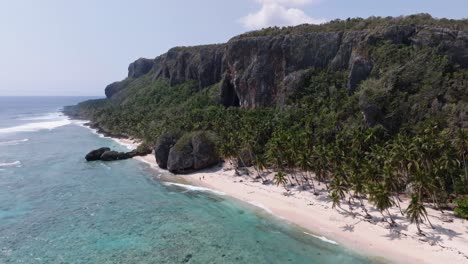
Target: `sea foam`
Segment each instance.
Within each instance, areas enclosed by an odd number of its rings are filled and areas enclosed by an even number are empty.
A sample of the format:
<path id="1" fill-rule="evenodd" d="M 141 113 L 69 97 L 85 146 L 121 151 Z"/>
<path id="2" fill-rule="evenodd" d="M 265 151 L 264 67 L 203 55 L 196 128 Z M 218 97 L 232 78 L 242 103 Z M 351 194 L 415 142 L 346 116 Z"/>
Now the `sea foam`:
<path id="1" fill-rule="evenodd" d="M 267 207 L 260 203 L 253 201 L 249 201 L 248 203 L 265 211 L 270 214 L 273 214 L 273 212 Z"/>
<path id="2" fill-rule="evenodd" d="M 21 166 L 21 162 L 19 161 L 14 161 L 16 162 L 6 163 L 0 163 L 0 167 L 12 167 L 14 166 L 19 167 Z"/>
<path id="3" fill-rule="evenodd" d="M 47 130 L 45 129 L 51 130 L 55 128 L 71 124 L 71 121 L 67 119 L 63 119 L 65 120 L 50 121 L 46 122 L 41 122 L 29 123 L 12 127 L 4 128 L 0 128 L 0 134 L 16 133 L 21 132 L 33 132 L 41 130 Z"/>
<path id="4" fill-rule="evenodd" d="M 319 236 L 315 235 L 305 232 L 303 233 L 306 234 L 316 238 L 320 240 L 331 244 L 338 245 L 338 243 L 323 236 Z"/>
<path id="5" fill-rule="evenodd" d="M 32 121 L 49 120 L 53 120 L 62 119 L 65 117 L 63 113 L 57 112 L 51 112 L 53 113 L 49 113 L 42 115 L 30 115 L 25 117 L 21 117 L 17 119 L 19 120 L 28 121 Z"/>
<path id="6" fill-rule="evenodd" d="M 189 191 L 196 191 L 207 192 L 211 192 L 220 195 L 225 195 L 225 193 L 211 189 L 197 186 L 183 184 L 168 182 L 164 182 L 163 184 L 167 186 L 175 186 L 183 188 L 188 190 Z"/>
<path id="7" fill-rule="evenodd" d="M 0 142 L 0 146 L 4 146 L 17 145 L 21 143 L 23 143 L 28 141 L 30 140 L 26 138 L 26 139 L 15 140 Z"/>

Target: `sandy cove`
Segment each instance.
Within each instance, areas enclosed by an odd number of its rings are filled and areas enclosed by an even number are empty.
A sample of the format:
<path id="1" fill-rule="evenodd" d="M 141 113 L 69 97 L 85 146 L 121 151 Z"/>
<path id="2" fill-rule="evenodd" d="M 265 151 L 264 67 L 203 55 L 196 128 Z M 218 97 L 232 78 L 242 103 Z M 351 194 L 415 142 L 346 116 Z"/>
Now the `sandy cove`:
<path id="1" fill-rule="evenodd" d="M 342 204 L 342 209 L 332 209 L 324 185 L 316 186 L 321 195 L 315 196 L 309 191 L 300 191 L 292 188 L 289 193 L 282 187 L 274 185 L 265 185 L 255 180 L 250 176 L 235 176 L 235 172 L 227 162 L 225 165 L 183 176 L 174 176 L 174 181 L 203 187 L 224 193 L 232 197 L 262 208 L 282 219 L 308 230 L 307 232 L 335 241 L 346 247 L 374 258 L 379 261 L 394 263 L 442 263 L 450 261 L 451 264 L 460 263 L 468 263 L 468 221 L 453 217 L 453 212 L 442 212 L 427 208 L 430 219 L 435 229 L 423 224 L 422 229 L 427 236 L 418 236 L 416 227 L 400 215 L 398 208 L 392 208 L 391 212 L 394 216 L 398 226 L 394 228 L 389 228 L 387 222 L 382 222 L 380 213 L 367 204 L 368 212 L 373 216 L 373 220 L 366 220 L 360 207 L 356 205 L 353 211 L 349 210 L 348 204 Z M 150 155 L 136 158 L 157 168 L 154 156 Z M 401 207 L 405 208 L 407 204 L 403 202 Z M 454 222 L 445 222 L 449 219 Z M 272 172 L 268 177 L 273 177 Z M 251 176 L 255 173 L 251 171 Z"/>
<path id="2" fill-rule="evenodd" d="M 352 211 L 347 203 L 342 203 L 341 208 L 333 209 L 324 184 L 315 184 L 319 195 L 315 196 L 310 190 L 300 190 L 296 188 L 290 188 L 288 192 L 281 186 L 277 186 L 273 184 L 265 185 L 254 179 L 255 171 L 250 170 L 250 175 L 237 176 L 229 161 L 220 166 L 186 175 L 174 175 L 165 180 L 202 187 L 226 194 L 232 197 L 263 209 L 277 217 L 303 228 L 306 232 L 346 247 L 383 263 L 437 263 L 464 264 L 468 263 L 468 221 L 454 217 L 453 212 L 447 211 L 443 213 L 428 207 L 427 211 L 435 230 L 426 223 L 420 226 L 426 236 L 418 236 L 416 226 L 410 223 L 406 218 L 402 217 L 398 207 L 390 208 L 398 227 L 390 228 L 387 222 L 383 221 L 381 214 L 365 201 L 365 205 L 372 217 L 372 221 L 364 218 L 365 214 L 356 201 Z M 134 158 L 159 170 L 154 155 L 150 155 Z M 128 147 L 137 147 L 138 143 L 130 139 L 118 139 L 116 141 Z M 408 204 L 404 200 L 400 206 L 405 209 Z M 266 177 L 271 180 L 275 174 L 271 172 Z"/>

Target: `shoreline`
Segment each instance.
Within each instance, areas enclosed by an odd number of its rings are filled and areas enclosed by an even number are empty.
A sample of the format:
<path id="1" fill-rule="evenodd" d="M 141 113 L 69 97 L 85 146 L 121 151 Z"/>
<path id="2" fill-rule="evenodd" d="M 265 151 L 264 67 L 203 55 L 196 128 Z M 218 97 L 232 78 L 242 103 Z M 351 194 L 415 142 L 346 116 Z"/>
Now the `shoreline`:
<path id="1" fill-rule="evenodd" d="M 434 230 L 423 223 L 421 227 L 427 236 L 417 236 L 416 227 L 406 219 L 400 216 L 396 217 L 397 228 L 389 228 L 385 222 L 379 221 L 381 217 L 379 212 L 375 210 L 366 202 L 369 212 L 373 217 L 372 221 L 367 220 L 357 206 L 351 211 L 347 209 L 348 204 L 343 204 L 341 210 L 332 209 L 324 184 L 318 186 L 319 195 L 315 196 L 309 191 L 301 191 L 296 188 L 286 192 L 284 188 L 272 184 L 266 185 L 256 181 L 250 176 L 236 176 L 232 167 L 226 162 L 212 168 L 184 175 L 173 175 L 167 171 L 159 169 L 153 154 L 133 158 L 139 161 L 145 163 L 157 171 L 166 173 L 172 176 L 157 176 L 157 180 L 196 190 L 207 191 L 228 196 L 247 204 L 254 206 L 280 220 L 298 227 L 305 233 L 323 241 L 344 247 L 379 263 L 440 263 L 448 260 L 453 264 L 468 263 L 468 221 L 454 217 L 452 212 L 442 213 L 431 208 L 427 208 L 428 213 L 435 228 Z M 128 148 L 134 148 L 138 147 L 138 141 L 130 138 L 119 138 L 104 136 Z M 390 210 L 396 216 L 399 209 L 395 207 Z M 454 222 L 446 222 L 449 218 Z M 405 201 L 401 207 L 406 207 Z M 266 177 L 273 177 L 272 173 Z M 99 135 L 94 129 L 90 128 Z"/>
<path id="2" fill-rule="evenodd" d="M 234 170 L 226 162 L 224 165 L 185 175 L 175 175 L 167 179 L 159 179 L 206 188 L 215 192 L 219 192 L 265 211 L 275 217 L 301 228 L 303 232 L 329 243 L 336 243 L 380 263 L 441 263 L 449 260 L 451 264 L 468 263 L 468 221 L 453 217 L 453 212 L 446 212 L 442 217 L 440 212 L 427 207 L 428 213 L 435 228 L 435 231 L 423 223 L 421 227 L 427 236 L 418 236 L 416 227 L 409 223 L 407 219 L 396 216 L 397 228 L 389 228 L 387 223 L 379 221 L 380 213 L 367 205 L 369 212 L 373 217 L 373 221 L 366 220 L 357 207 L 351 213 L 344 203 L 340 210 L 332 209 L 323 185 L 318 188 L 320 195 L 315 197 L 310 191 L 291 190 L 287 196 L 284 188 L 273 185 L 265 185 L 256 181 L 250 176 L 234 176 Z M 135 158 L 152 166 L 158 168 L 153 155 L 149 155 Z M 395 207 L 391 209 L 392 214 L 396 214 L 399 209 Z M 453 222 L 444 222 L 450 218 Z M 403 207 L 407 206 L 404 201 Z"/>

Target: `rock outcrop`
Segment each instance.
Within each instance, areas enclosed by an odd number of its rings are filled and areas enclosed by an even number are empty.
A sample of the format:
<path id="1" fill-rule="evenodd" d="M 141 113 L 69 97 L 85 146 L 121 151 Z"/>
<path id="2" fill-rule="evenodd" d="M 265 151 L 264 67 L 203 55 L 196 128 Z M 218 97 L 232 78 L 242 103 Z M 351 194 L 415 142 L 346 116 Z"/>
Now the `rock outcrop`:
<path id="1" fill-rule="evenodd" d="M 110 148 L 104 147 L 92 151 L 86 155 L 85 159 L 88 161 L 96 161 L 100 160 L 103 161 L 112 161 L 128 159 L 132 158 L 136 156 L 142 156 L 147 155 L 151 153 L 151 150 L 147 148 L 138 148 L 129 152 L 122 152 L 112 151 Z"/>
<path id="2" fill-rule="evenodd" d="M 216 151 L 215 143 L 211 136 L 206 132 L 197 132 L 195 133 L 187 134 L 180 138 L 174 146 L 170 149 L 167 161 L 167 168 L 170 172 L 177 173 L 186 173 L 191 171 L 198 170 L 212 166 L 218 163 L 220 159 Z"/>
<path id="3" fill-rule="evenodd" d="M 137 78 L 148 73 L 153 67 L 154 65 L 154 60 L 150 59 L 140 58 L 134 62 L 129 65 L 128 70 L 128 77 L 131 78 Z"/>
<path id="4" fill-rule="evenodd" d="M 131 158 L 130 155 L 124 152 L 108 151 L 106 151 L 101 155 L 100 160 L 105 161 L 109 161 L 122 160 Z"/>
<path id="5" fill-rule="evenodd" d="M 128 83 L 127 79 L 122 81 L 116 82 L 114 82 L 108 85 L 105 89 L 105 94 L 107 98 L 110 98 L 115 94 L 126 88 L 126 87 Z"/>
<path id="6" fill-rule="evenodd" d="M 166 133 L 158 137 L 154 150 L 155 156 L 155 158 L 157 163 L 159 167 L 163 169 L 167 169 L 167 163 L 170 150 L 175 144 L 178 138 L 177 134 L 171 133 Z"/>
<path id="7" fill-rule="evenodd" d="M 88 161 L 93 161 L 100 160 L 101 155 L 107 151 L 109 151 L 112 149 L 105 147 L 101 148 L 98 149 L 94 150 L 93 150 L 86 155 L 85 158 Z"/>

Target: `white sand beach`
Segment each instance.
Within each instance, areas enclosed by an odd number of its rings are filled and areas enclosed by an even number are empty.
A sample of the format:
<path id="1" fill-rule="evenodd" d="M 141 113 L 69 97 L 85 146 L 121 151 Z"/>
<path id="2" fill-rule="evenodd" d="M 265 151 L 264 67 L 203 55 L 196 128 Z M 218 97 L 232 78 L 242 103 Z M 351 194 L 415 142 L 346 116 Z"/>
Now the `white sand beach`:
<path id="1" fill-rule="evenodd" d="M 272 184 L 266 186 L 254 178 L 255 172 L 251 171 L 250 176 L 236 176 L 233 168 L 227 162 L 220 166 L 183 176 L 174 176 L 174 181 L 209 188 L 226 194 L 235 198 L 259 207 L 284 220 L 304 228 L 305 232 L 329 241 L 334 242 L 366 255 L 371 256 L 384 263 L 442 263 L 450 261 L 451 264 L 460 263 L 468 263 L 468 221 L 453 217 L 453 212 L 445 211 L 443 214 L 439 211 L 429 208 L 427 210 L 435 230 L 425 224 L 421 226 L 426 236 L 418 236 L 416 227 L 400 214 L 398 207 L 391 209 L 398 227 L 390 228 L 388 223 L 382 221 L 382 217 L 380 213 L 367 203 L 367 208 L 372 216 L 372 220 L 365 219 L 363 210 L 357 204 L 351 211 L 347 202 L 341 205 L 342 209 L 332 209 L 332 205 L 325 190 L 325 184 L 316 187 L 320 193 L 317 197 L 310 191 L 301 191 L 297 189 L 291 189 L 288 193 L 283 187 Z M 157 167 L 154 155 L 136 158 Z M 406 208 L 406 203 L 402 202 L 402 208 Z M 268 177 L 273 178 L 272 172 Z"/>

